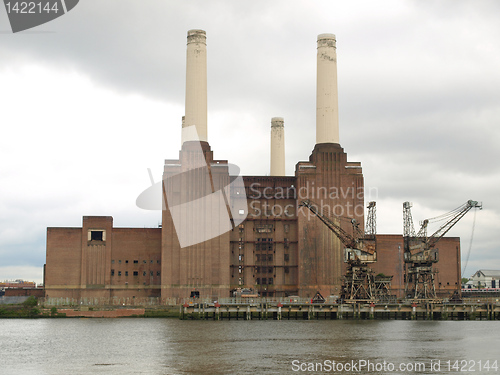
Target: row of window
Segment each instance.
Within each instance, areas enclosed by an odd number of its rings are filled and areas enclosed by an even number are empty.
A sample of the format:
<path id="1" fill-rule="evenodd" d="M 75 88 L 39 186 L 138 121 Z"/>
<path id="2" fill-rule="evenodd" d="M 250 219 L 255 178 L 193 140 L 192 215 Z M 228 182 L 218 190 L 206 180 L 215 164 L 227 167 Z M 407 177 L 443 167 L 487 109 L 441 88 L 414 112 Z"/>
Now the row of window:
<path id="1" fill-rule="evenodd" d="M 273 255 L 271 254 L 257 254 L 256 257 L 256 261 L 258 262 L 273 261 Z"/>
<path id="2" fill-rule="evenodd" d="M 274 271 L 272 266 L 270 267 L 256 267 L 256 272 L 259 273 L 273 273 Z"/>
<path id="3" fill-rule="evenodd" d="M 257 273 L 273 273 L 274 267 L 272 266 L 268 266 L 270 267 L 255 267 L 256 274 Z M 238 268 L 238 273 L 241 274 L 243 273 L 243 268 L 244 267 L 240 266 Z M 285 273 L 289 273 L 289 267 L 285 265 L 284 270 Z"/>
<path id="4" fill-rule="evenodd" d="M 139 272 L 137 271 L 133 271 L 133 276 L 139 276 Z M 111 276 L 115 276 L 115 270 L 113 269 L 111 269 Z M 129 271 L 124 271 L 124 276 L 129 276 Z M 154 271 L 150 271 L 149 274 L 151 277 L 154 276 Z M 122 271 L 118 271 L 117 274 L 118 276 L 122 276 Z M 145 276 L 147 276 L 147 271 L 143 271 L 142 275 Z M 160 271 L 156 271 L 156 276 L 160 276 Z"/>
<path id="5" fill-rule="evenodd" d="M 273 261 L 273 254 L 256 254 L 256 261 L 259 262 Z M 243 254 L 239 254 L 238 257 L 238 261 L 243 262 L 244 258 L 244 256 Z M 290 254 L 284 254 L 284 259 L 285 261 L 289 261 L 290 256 L 288 255 Z"/>
<path id="6" fill-rule="evenodd" d="M 139 264 L 139 260 L 133 260 L 133 264 Z M 147 264 L 148 262 L 147 260 L 143 260 L 142 262 L 143 264 Z M 127 264 L 129 263 L 129 260 L 124 260 L 124 263 Z M 121 264 L 122 262 L 122 260 L 118 260 L 118 264 Z M 115 262 L 114 258 L 111 262 L 113 265 Z M 154 260 L 150 260 L 150 263 L 153 264 L 154 262 Z M 156 263 L 159 264 L 160 264 L 160 260 L 157 260 Z"/>
<path id="7" fill-rule="evenodd" d="M 257 278 L 256 280 L 256 284 L 259 285 L 269 285 L 273 284 L 273 278 Z"/>

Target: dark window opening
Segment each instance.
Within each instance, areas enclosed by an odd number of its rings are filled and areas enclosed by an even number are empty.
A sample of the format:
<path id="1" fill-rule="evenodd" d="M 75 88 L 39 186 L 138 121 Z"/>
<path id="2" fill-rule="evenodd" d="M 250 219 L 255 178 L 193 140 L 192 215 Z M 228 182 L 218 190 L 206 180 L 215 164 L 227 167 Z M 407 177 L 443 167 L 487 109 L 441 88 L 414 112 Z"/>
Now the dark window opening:
<path id="1" fill-rule="evenodd" d="M 160 276 L 160 271 L 157 271 L 156 274 L 158 276 Z"/>
<path id="2" fill-rule="evenodd" d="M 125 271 L 125 276 L 128 276 L 128 271 Z"/>
<path id="3" fill-rule="evenodd" d="M 118 271 L 118 276 L 121 276 L 121 271 Z"/>
<path id="4" fill-rule="evenodd" d="M 151 277 L 155 275 L 154 274 L 153 271 L 150 271 L 150 275 Z"/>
<path id="5" fill-rule="evenodd" d="M 146 276 L 146 271 L 143 271 L 143 276 Z"/>
<path id="6" fill-rule="evenodd" d="M 103 241 L 103 231 L 91 231 L 91 240 L 94 241 Z"/>
<path id="7" fill-rule="evenodd" d="M 125 260 L 125 263 L 128 264 L 130 262 L 127 260 Z"/>
<path id="8" fill-rule="evenodd" d="M 199 298 L 200 296 L 200 295 L 199 291 L 191 291 L 190 296 L 190 298 Z"/>
<path id="9" fill-rule="evenodd" d="M 134 271 L 133 274 L 133 276 L 138 276 L 138 271 Z"/>
<path id="10" fill-rule="evenodd" d="M 115 272 L 115 270 L 113 269 L 111 269 L 111 276 L 114 276 Z"/>
<path id="11" fill-rule="evenodd" d="M 134 260 L 133 262 L 134 264 L 138 264 L 138 260 Z"/>

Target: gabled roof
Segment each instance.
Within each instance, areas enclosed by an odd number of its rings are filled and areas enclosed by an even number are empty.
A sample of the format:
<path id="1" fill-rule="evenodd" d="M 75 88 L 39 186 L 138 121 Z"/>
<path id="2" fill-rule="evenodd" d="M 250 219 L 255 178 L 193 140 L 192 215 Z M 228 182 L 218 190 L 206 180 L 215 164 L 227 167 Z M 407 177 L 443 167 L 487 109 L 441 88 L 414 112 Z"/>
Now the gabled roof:
<path id="1" fill-rule="evenodd" d="M 486 277 L 500 277 L 500 270 L 480 270 L 475 273 L 476 275 L 479 271 L 480 272 Z"/>

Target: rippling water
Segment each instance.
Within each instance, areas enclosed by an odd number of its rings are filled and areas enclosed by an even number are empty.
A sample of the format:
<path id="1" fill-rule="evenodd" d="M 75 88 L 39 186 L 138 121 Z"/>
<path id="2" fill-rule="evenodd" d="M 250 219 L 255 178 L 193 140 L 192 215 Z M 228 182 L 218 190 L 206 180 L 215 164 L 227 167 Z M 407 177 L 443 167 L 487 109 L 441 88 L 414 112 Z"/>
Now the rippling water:
<path id="1" fill-rule="evenodd" d="M 399 364 L 424 363 L 425 367 L 421 374 L 454 373 L 458 371 L 447 372 L 446 361 L 468 360 L 468 369 L 474 369 L 474 373 L 500 373 L 500 369 L 487 371 L 483 368 L 479 372 L 479 362 L 500 360 L 500 322 L 494 321 L 258 321 L 184 321 L 173 319 L 72 319 L 0 320 L 0 374 L 234 374 L 266 374 L 313 373 L 293 370 L 311 370 L 311 364 L 318 370 L 326 363 L 322 373 L 342 373 L 331 371 L 328 365 L 335 361 L 345 364 L 366 361 L 373 364 L 392 363 L 396 366 L 394 373 L 408 373 L 397 369 Z M 355 368 L 351 373 L 390 373 L 366 368 Z M 431 370 L 430 366 L 439 360 L 441 364 L 441 372 Z"/>

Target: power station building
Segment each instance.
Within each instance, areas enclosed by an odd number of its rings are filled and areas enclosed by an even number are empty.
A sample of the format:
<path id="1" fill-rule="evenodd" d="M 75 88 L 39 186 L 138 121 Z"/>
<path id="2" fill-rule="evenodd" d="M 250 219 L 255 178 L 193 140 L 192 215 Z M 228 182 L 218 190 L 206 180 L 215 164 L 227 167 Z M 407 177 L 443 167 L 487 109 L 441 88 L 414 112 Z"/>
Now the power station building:
<path id="1" fill-rule="evenodd" d="M 300 161 L 295 165 L 295 176 L 285 176 L 284 119 L 279 117 L 271 118 L 271 176 L 242 176 L 239 184 L 228 161 L 215 159 L 207 138 L 207 98 L 206 33 L 201 30 L 189 30 L 187 41 L 186 99 L 181 148 L 178 159 L 165 161 L 163 181 L 158 192 L 162 197 L 162 224 L 160 228 L 114 228 L 111 216 L 85 216 L 80 228 L 47 228 L 47 254 L 44 280 L 46 296 L 55 298 L 118 297 L 130 298 L 157 297 L 167 300 L 188 298 L 193 294 L 217 300 L 231 295 L 231 291 L 240 288 L 254 289 L 262 296 L 279 297 L 294 295 L 311 298 L 319 291 L 324 296 L 339 295 L 346 267 L 343 258 L 343 244 L 329 228 L 300 203 L 305 200 L 313 201 L 325 216 L 329 217 L 348 232 L 353 230 L 351 222 L 343 218 L 355 219 L 362 231 L 364 226 L 364 184 L 361 163 L 349 161 L 339 139 L 336 40 L 333 34 L 320 34 L 317 40 L 317 89 L 316 142 L 307 161 Z M 405 280 L 403 235 L 376 235 L 377 262 L 372 265 L 375 272 L 393 276 L 391 292 L 398 297 L 403 297 Z M 440 241 L 435 285 L 438 296 L 445 297 L 460 289 L 460 239 L 447 237 Z"/>

